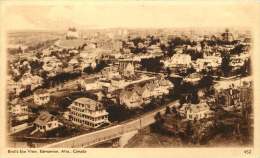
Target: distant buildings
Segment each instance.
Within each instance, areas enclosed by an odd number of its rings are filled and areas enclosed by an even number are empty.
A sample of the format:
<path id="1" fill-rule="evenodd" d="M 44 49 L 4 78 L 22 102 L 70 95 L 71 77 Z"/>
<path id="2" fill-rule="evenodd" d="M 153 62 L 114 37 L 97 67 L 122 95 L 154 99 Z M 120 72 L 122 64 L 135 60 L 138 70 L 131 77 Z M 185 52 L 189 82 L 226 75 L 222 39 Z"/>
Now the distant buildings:
<path id="1" fill-rule="evenodd" d="M 108 114 L 102 104 L 94 100 L 87 98 L 78 98 L 69 106 L 70 112 L 70 119 L 74 124 L 79 125 L 85 127 L 92 128 L 96 128 L 102 125 L 103 124 L 108 122 Z"/>

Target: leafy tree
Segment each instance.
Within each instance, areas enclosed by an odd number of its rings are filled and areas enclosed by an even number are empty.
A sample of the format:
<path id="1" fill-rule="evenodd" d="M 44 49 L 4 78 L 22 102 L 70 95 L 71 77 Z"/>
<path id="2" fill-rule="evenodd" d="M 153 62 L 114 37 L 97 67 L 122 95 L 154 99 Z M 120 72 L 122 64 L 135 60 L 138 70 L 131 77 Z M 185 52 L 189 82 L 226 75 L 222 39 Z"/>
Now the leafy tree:
<path id="1" fill-rule="evenodd" d="M 240 55 L 243 51 L 245 46 L 241 44 L 237 45 L 236 44 L 235 49 L 234 47 L 231 51 L 230 49 L 230 54 L 235 54 Z"/>
<path id="2" fill-rule="evenodd" d="M 169 106 L 166 106 L 166 112 L 164 113 L 169 114 L 171 113 L 171 110 Z"/>
<path id="3" fill-rule="evenodd" d="M 228 76 L 230 74 L 232 67 L 231 69 L 230 63 L 231 59 L 230 61 L 230 55 L 229 54 L 225 54 L 222 59 L 221 68 L 221 69 L 224 74 L 224 76 Z"/>

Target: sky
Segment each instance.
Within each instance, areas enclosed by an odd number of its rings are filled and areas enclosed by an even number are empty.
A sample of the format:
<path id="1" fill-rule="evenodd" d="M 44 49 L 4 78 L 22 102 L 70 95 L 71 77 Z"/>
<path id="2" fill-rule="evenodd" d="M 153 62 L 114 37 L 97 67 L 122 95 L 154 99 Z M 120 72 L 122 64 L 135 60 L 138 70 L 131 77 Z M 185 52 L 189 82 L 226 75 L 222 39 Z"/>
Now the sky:
<path id="1" fill-rule="evenodd" d="M 13 4 L 8 4 L 4 6 L 3 15 L 5 29 L 10 30 L 63 30 L 73 26 L 79 29 L 98 28 L 124 27 L 133 28 L 160 28 L 169 27 L 167 28 L 176 27 L 222 27 L 237 26 L 246 27 L 255 22 L 257 17 L 253 15 L 259 13 L 254 5 L 236 5 L 228 3 L 225 6 L 217 3 L 210 4 L 199 3 L 196 5 L 189 3 L 142 3 L 77 3 L 69 4 L 71 3 L 64 4 L 62 3 L 49 5 L 45 3 L 29 3 L 21 4 L 17 3 Z"/>

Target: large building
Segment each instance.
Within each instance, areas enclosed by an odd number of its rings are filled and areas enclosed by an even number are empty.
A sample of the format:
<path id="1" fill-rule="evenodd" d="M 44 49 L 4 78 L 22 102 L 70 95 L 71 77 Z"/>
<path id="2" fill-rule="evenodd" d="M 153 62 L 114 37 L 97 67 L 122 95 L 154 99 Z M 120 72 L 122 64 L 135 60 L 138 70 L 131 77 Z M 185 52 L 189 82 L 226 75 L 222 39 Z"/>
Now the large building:
<path id="1" fill-rule="evenodd" d="M 108 114 L 102 104 L 94 100 L 87 98 L 78 98 L 69 106 L 70 112 L 70 119 L 74 124 L 85 127 L 92 128 L 96 128 L 102 125 L 103 124 L 108 122 Z"/>

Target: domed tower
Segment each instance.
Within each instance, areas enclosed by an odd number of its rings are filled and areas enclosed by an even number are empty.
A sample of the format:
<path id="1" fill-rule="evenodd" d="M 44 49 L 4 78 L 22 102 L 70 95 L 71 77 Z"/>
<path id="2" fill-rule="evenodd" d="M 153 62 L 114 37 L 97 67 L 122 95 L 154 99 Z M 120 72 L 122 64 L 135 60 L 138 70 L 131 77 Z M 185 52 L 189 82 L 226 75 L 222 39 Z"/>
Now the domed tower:
<path id="1" fill-rule="evenodd" d="M 222 33 L 222 37 L 223 41 L 228 42 L 230 42 L 234 40 L 233 34 L 231 33 L 230 33 L 229 29 L 226 29 L 224 33 Z"/>
<path id="2" fill-rule="evenodd" d="M 68 29 L 68 31 L 66 35 L 66 39 L 75 39 L 79 38 L 79 35 L 77 30 L 75 29 L 77 28 L 72 27 Z"/>

